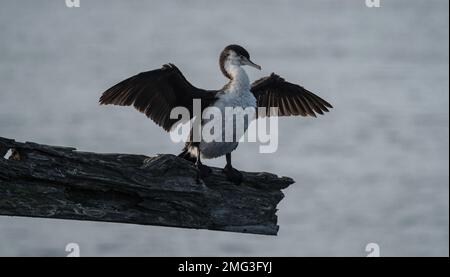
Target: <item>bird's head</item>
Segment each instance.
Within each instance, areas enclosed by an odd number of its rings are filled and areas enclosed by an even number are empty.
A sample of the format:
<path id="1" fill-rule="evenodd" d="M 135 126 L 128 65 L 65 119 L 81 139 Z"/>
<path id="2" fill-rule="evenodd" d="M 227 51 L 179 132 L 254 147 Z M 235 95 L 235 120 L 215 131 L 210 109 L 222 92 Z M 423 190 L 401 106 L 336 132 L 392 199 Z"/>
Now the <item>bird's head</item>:
<path id="1" fill-rule="evenodd" d="M 254 63 L 250 60 L 250 56 L 247 50 L 246 50 L 241 46 L 233 44 L 228 46 L 224 48 L 220 55 L 220 67 L 223 73 L 227 78 L 232 79 L 228 71 L 229 67 L 238 67 L 246 65 L 253 67 L 261 71 L 261 66 Z"/>

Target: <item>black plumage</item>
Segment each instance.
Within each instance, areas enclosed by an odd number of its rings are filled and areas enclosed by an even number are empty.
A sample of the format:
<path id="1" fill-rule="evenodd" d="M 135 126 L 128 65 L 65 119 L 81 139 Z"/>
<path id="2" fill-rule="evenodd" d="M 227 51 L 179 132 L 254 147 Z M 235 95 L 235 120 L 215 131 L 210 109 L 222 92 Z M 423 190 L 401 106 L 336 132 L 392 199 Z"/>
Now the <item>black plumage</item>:
<path id="1" fill-rule="evenodd" d="M 187 81 L 179 69 L 174 64 L 166 64 L 160 69 L 140 73 L 125 80 L 115 85 L 104 92 L 99 100 L 100 104 L 110 104 L 124 106 L 128 106 L 132 105 L 139 111 L 143 113 L 150 118 L 157 124 L 162 127 L 167 131 L 170 131 L 172 127 L 179 119 L 170 119 L 170 113 L 173 108 L 179 106 L 189 109 L 191 119 L 193 115 L 193 99 L 201 99 L 202 107 L 202 111 L 216 100 L 217 91 L 211 91 L 200 89 L 194 86 Z"/>
<path id="2" fill-rule="evenodd" d="M 168 64 L 159 69 L 140 73 L 125 80 L 115 85 L 103 93 L 100 99 L 100 104 L 109 104 L 125 106 L 133 105 L 136 109 L 145 114 L 168 132 L 179 119 L 170 119 L 170 112 L 174 107 L 181 106 L 188 109 L 192 119 L 193 113 L 193 99 L 200 99 L 202 104 L 201 111 L 214 104 L 217 99 L 218 90 L 206 90 L 197 88 L 187 81 L 179 69 L 174 64 Z M 279 76 L 273 73 L 269 76 L 264 77 L 254 82 L 251 87 L 251 91 L 257 100 L 257 106 L 266 108 L 265 116 L 311 116 L 316 117 L 316 113 L 323 114 L 333 108 L 331 104 L 313 93 L 298 85 L 287 82 Z M 274 115 L 270 107 L 278 107 L 278 113 Z"/>
<path id="3" fill-rule="evenodd" d="M 311 116 L 316 117 L 316 113 L 321 114 L 330 110 L 327 110 L 333 108 L 331 104 L 321 98 L 313 93 L 298 85 L 287 82 L 282 78 L 273 73 L 271 75 L 260 79 L 256 81 L 252 84 L 251 91 L 257 100 L 257 106 L 260 107 L 266 108 L 266 116 L 273 116 L 272 111 L 268 108 L 273 107 L 278 107 L 278 116 Z"/>

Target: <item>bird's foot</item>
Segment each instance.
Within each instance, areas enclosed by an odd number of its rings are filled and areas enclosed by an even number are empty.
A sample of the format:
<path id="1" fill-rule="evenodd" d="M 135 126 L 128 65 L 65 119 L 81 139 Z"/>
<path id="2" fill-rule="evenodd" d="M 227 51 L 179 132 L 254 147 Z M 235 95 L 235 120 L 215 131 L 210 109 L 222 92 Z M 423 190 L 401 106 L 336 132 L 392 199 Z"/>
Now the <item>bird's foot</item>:
<path id="1" fill-rule="evenodd" d="M 212 172 L 212 170 L 211 168 L 207 166 L 202 164 L 203 163 L 195 163 L 196 166 L 199 171 L 199 177 L 201 178 L 205 178 L 209 176 Z"/>
<path id="2" fill-rule="evenodd" d="M 223 170 L 223 171 L 227 177 L 227 179 L 231 181 L 235 184 L 237 185 L 241 184 L 241 183 L 243 179 L 243 174 L 238 170 L 232 167 L 227 165 Z"/>

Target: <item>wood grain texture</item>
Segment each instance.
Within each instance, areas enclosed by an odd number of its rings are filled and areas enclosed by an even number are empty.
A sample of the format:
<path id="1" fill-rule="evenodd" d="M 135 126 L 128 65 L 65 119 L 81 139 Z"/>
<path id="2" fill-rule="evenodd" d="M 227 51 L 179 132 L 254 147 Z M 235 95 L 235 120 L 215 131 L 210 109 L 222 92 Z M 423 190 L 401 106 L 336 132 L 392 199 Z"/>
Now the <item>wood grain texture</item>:
<path id="1" fill-rule="evenodd" d="M 172 155 L 163 154 L 154 157 L 126 154 L 104 154 L 78 151 L 74 148 L 51 146 L 29 142 L 23 143 L 0 137 L 0 215 L 112 222 L 227 231 L 271 235 L 276 235 L 278 231 L 276 208 L 284 196 L 281 191 L 294 182 L 291 178 L 278 176 L 268 173 L 252 173 L 244 172 L 244 181 L 238 187 L 227 180 L 221 169 L 214 167 L 212 175 L 203 180 L 197 179 L 198 171 L 190 162 Z M 13 149 L 13 154 L 8 158 L 3 158 L 8 151 Z"/>

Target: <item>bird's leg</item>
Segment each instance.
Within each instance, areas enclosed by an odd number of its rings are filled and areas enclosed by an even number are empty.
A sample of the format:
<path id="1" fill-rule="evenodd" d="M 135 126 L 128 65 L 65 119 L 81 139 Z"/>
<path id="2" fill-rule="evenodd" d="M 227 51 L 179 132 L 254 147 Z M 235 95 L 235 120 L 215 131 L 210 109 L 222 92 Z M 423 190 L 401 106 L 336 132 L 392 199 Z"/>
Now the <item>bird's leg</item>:
<path id="1" fill-rule="evenodd" d="M 204 178 L 210 175 L 212 171 L 210 167 L 207 166 L 202 164 L 200 156 L 201 156 L 200 150 L 198 146 L 197 148 L 197 155 L 195 164 L 197 168 L 199 171 L 199 178 Z"/>
<path id="2" fill-rule="evenodd" d="M 229 180 L 238 185 L 242 182 L 243 178 L 243 177 L 242 173 L 238 170 L 232 167 L 231 162 L 231 153 L 227 153 L 229 154 L 226 154 L 226 165 L 223 171 Z"/>

